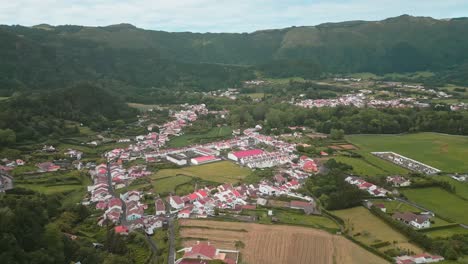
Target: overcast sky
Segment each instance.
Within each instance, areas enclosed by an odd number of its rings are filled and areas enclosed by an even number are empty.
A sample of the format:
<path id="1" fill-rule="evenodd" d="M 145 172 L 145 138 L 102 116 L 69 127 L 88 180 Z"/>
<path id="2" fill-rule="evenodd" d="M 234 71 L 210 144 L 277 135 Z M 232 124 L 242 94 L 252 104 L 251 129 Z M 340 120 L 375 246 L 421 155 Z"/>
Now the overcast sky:
<path id="1" fill-rule="evenodd" d="M 214 32 L 250 32 L 261 29 L 282 28 L 292 26 L 315 25 L 326 22 L 335 22 L 351 20 L 378 20 L 403 14 L 408 14 L 418 16 L 430 16 L 436 18 L 447 18 L 468 16 L 468 0 L 317 0 L 144 0 L 0 0 L 0 24 L 19 24 L 29 26 L 44 23 L 55 25 L 73 24 L 77 25 L 100 26 L 122 23 L 130 23 L 140 28 L 171 31 Z"/>

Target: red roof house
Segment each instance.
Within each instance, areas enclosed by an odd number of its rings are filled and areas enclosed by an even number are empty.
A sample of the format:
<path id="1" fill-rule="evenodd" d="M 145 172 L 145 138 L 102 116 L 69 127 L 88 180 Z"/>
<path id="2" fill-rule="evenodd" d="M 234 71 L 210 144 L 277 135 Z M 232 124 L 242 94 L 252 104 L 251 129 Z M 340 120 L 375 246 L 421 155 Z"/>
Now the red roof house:
<path id="1" fill-rule="evenodd" d="M 195 259 L 202 259 L 210 260 L 214 258 L 216 254 L 216 248 L 208 243 L 209 242 L 199 242 L 199 243 L 193 246 L 192 247 L 190 251 L 185 252 L 184 257 L 184 258 Z"/>

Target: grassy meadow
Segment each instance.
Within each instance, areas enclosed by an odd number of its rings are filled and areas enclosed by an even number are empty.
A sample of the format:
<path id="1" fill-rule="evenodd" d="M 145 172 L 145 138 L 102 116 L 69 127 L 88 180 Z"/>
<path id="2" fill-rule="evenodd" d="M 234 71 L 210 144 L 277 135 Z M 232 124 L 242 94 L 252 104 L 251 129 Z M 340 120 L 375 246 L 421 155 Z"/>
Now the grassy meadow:
<path id="1" fill-rule="evenodd" d="M 223 126 L 221 127 L 216 127 L 212 129 L 205 133 L 188 133 L 181 136 L 175 137 L 171 139 L 168 143 L 168 147 L 182 147 L 190 145 L 210 142 L 222 139 L 228 137 L 232 134 L 232 128 Z"/>
<path id="2" fill-rule="evenodd" d="M 405 189 L 400 191 L 410 200 L 432 211 L 437 215 L 439 215 L 442 217 L 447 218 L 455 222 L 464 224 L 468 224 L 468 201 L 462 199 L 457 196 L 440 188 L 433 187 L 429 188 Z"/>
<path id="3" fill-rule="evenodd" d="M 468 170 L 468 162 L 465 161 L 468 154 L 468 136 L 463 136 L 449 135 L 434 133 L 418 133 L 416 134 L 390 135 L 354 135 L 346 136 L 347 140 L 359 147 L 361 151 L 371 152 L 376 151 L 392 151 L 397 153 L 424 163 L 447 172 L 462 172 Z"/>
<path id="4" fill-rule="evenodd" d="M 156 179 L 171 176 L 181 175 L 199 178 L 206 181 L 222 183 L 237 183 L 251 173 L 250 169 L 241 167 L 232 162 L 228 161 L 222 161 L 198 166 L 185 167 L 176 169 L 163 169 L 157 172 L 151 176 L 152 179 Z"/>

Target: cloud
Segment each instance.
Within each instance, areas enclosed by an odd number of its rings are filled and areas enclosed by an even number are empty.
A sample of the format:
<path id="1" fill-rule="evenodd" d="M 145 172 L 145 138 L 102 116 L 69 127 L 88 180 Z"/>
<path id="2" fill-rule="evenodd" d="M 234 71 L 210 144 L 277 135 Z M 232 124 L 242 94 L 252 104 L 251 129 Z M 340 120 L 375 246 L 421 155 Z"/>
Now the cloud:
<path id="1" fill-rule="evenodd" d="M 171 31 L 222 32 L 249 32 L 260 29 L 281 28 L 296 25 L 314 25 L 326 22 L 334 22 L 350 20 L 376 20 L 407 13 L 407 14 L 440 18 L 464 16 L 468 10 L 468 1 L 464 0 L 376 0 L 328 0 L 290 0 L 286 1 L 268 0 L 123 0 L 22 0 L 6 1 L 0 5 L 0 24 L 19 24 L 29 26 L 44 23 L 55 25 L 71 24 L 95 26 L 102 26 L 120 23 L 130 23 L 142 28 Z"/>

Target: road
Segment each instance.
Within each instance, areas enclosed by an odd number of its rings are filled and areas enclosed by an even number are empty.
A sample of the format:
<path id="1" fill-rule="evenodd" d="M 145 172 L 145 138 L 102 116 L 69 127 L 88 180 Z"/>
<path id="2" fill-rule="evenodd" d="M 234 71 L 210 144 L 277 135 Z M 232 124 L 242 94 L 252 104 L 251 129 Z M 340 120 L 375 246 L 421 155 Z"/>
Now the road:
<path id="1" fill-rule="evenodd" d="M 117 198 L 121 200 L 122 204 L 122 212 L 120 216 L 120 224 L 126 226 L 127 224 L 126 207 L 126 203 L 122 200 L 118 194 L 116 194 L 112 184 L 112 178 L 110 168 L 110 162 L 107 162 L 107 171 L 108 187 L 109 193 L 115 198 Z"/>
<path id="2" fill-rule="evenodd" d="M 145 235 L 147 241 L 150 246 L 150 248 L 152 252 L 153 259 L 153 263 L 157 263 L 158 259 L 158 249 L 156 244 L 152 238 L 151 240 L 151 236 L 147 235 Z"/>
<path id="3" fill-rule="evenodd" d="M 168 221 L 168 228 L 169 236 L 168 234 L 169 240 L 169 249 L 168 264 L 174 264 L 175 262 L 175 235 L 174 224 L 175 218 L 176 217 L 172 216 L 167 219 Z"/>

